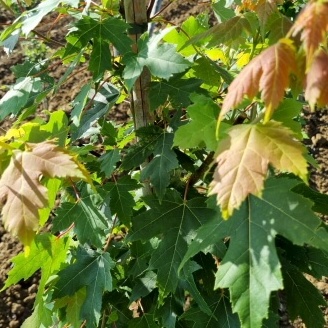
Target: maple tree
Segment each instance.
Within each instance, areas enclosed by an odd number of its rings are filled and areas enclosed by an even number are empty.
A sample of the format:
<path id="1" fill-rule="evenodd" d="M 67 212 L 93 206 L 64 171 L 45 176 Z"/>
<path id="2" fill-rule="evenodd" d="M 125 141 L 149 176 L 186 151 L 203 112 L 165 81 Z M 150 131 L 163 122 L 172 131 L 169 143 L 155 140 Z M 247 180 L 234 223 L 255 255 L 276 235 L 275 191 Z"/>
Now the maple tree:
<path id="1" fill-rule="evenodd" d="M 211 8 L 217 22 L 210 26 L 208 13 L 190 17 L 179 26 L 170 26 L 159 14 L 149 18 L 145 0 L 123 0 L 124 16 L 119 1 L 46 0 L 39 3 L 28 1 L 18 8 L 15 1 L 3 0 L 0 4 L 4 3 L 17 19 L 1 33 L 0 42 L 9 56 L 22 36 L 35 38 L 34 29 L 48 13 L 71 16 L 72 22 L 64 44 L 42 61 L 28 59 L 12 69 L 17 81 L 0 100 L 0 119 L 15 115 L 16 121 L 0 139 L 0 197 L 2 204 L 2 219 L 6 228 L 25 244 L 24 252 L 15 256 L 3 290 L 40 270 L 41 278 L 32 315 L 24 322 L 23 327 L 218 327 L 277 327 L 281 289 L 287 298 L 287 308 L 291 321 L 300 315 L 307 327 L 322 328 L 325 324 L 321 308 L 327 304 L 316 288 L 304 276 L 304 272 L 318 279 L 328 275 L 328 228 L 317 215 L 328 213 L 328 197 L 308 187 L 309 166 L 314 163 L 302 142 L 301 110 L 304 104 L 298 99 L 302 92 L 311 109 L 327 105 L 327 66 L 328 2 L 319 0 L 292 4 L 280 1 L 213 1 Z M 38 116 L 38 106 L 58 91 L 76 70 L 88 69 L 90 78 L 72 101 L 70 114 L 58 109 Z M 127 99 L 131 101 L 132 120 L 119 124 L 107 116 L 112 108 Z M 67 66 L 67 72 L 57 80 L 49 75 L 53 61 Z M 155 35 L 147 31 L 147 19 L 157 21 L 162 27 Z M 292 18 L 286 8 L 292 5 Z M 43 227 L 51 221 L 51 228 Z"/>

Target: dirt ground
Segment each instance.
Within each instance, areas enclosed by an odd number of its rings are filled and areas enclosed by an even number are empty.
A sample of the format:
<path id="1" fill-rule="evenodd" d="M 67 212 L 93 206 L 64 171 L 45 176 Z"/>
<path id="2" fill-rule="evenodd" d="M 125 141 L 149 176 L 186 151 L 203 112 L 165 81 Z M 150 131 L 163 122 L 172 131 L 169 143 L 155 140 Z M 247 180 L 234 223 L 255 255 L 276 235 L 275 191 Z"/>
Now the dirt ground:
<path id="1" fill-rule="evenodd" d="M 305 112 L 307 123 L 306 130 L 309 136 L 308 145 L 310 151 L 319 163 L 319 169 L 313 171 L 311 180 L 314 186 L 322 192 L 328 192 L 328 110 L 312 113 Z M 8 289 L 0 294 L 0 328 L 19 328 L 21 324 L 31 313 L 37 286 L 38 278 L 34 277 L 28 280 Z M 70 104 L 80 88 L 88 79 L 90 74 L 85 70 L 80 70 L 60 89 L 58 93 L 50 98 L 44 106 L 49 110 L 64 109 L 70 111 Z M 209 1 L 191 0 L 193 1 L 179 0 L 170 4 L 163 13 L 166 19 L 174 23 L 179 23 L 189 16 L 208 10 Z M 21 245 L 14 239 L 0 225 L 0 290 L 3 285 L 11 266 L 10 259 L 23 249 Z M 0 99 L 5 93 L 5 88 L 14 82 L 14 78 L 9 68 L 24 60 L 24 54 L 19 47 L 9 58 L 0 49 Z M 52 15 L 43 21 L 38 29 L 41 33 L 51 33 L 51 38 L 61 42 L 66 34 L 69 22 L 65 18 L 53 25 L 56 15 Z M 287 313 L 282 311 L 280 327 L 290 327 L 305 328 L 300 320 L 292 324 L 288 323 Z M 319 282 L 314 282 L 328 301 L 328 280 L 324 279 Z M 12 19 L 9 13 L 3 10 L 0 5 L 0 25 L 11 23 Z M 128 116 L 126 108 L 116 108 L 114 116 L 121 121 L 125 120 Z M 55 78 L 59 78 L 63 73 L 65 68 L 60 65 L 53 67 L 52 73 Z M 3 134 L 10 124 L 10 120 L 0 126 L 0 134 Z M 171 1 L 165 0 L 163 6 Z M 55 49 L 56 43 L 50 45 Z M 328 319 L 328 312 L 326 308 L 326 316 Z"/>

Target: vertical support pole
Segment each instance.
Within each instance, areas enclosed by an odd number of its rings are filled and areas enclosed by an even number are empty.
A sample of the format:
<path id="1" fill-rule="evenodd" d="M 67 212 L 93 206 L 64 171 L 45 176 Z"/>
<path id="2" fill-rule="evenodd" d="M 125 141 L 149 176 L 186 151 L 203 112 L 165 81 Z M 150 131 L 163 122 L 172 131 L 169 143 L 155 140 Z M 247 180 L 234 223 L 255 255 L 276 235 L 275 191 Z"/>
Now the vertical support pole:
<path id="1" fill-rule="evenodd" d="M 136 80 L 131 93 L 131 110 L 133 114 L 135 129 L 147 126 L 148 124 L 153 122 L 152 116 L 150 112 L 149 97 L 149 89 L 151 78 L 148 68 L 144 67 L 143 71 L 139 78 Z M 139 51 L 137 42 L 142 34 L 148 30 L 148 21 L 146 0 L 124 0 L 124 9 L 126 22 L 130 24 L 129 35 L 133 42 L 133 51 L 137 53 Z M 145 182 L 142 191 L 144 196 L 153 193 L 149 182 Z M 148 162 L 147 161 L 141 165 L 141 171 Z"/>
<path id="2" fill-rule="evenodd" d="M 135 128 L 138 129 L 145 126 L 152 122 L 149 103 L 149 96 L 148 92 L 150 83 L 150 71 L 145 67 L 140 77 L 136 81 L 131 94 L 131 108 L 134 118 Z M 138 46 L 137 43 L 142 33 L 147 31 L 148 25 L 147 9 L 146 0 L 124 0 L 124 8 L 126 21 L 131 27 L 128 34 L 133 41 L 133 49 L 137 54 L 138 50 Z"/>

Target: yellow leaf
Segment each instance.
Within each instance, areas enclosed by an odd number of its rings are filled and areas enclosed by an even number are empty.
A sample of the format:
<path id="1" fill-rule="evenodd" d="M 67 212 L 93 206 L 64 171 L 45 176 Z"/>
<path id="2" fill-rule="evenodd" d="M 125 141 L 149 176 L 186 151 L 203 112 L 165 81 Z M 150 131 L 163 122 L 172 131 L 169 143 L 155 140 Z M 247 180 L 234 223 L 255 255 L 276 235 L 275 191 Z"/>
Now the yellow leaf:
<path id="1" fill-rule="evenodd" d="M 28 144 L 29 151 L 14 150 L 9 165 L 5 170 L 0 180 L 0 199 L 3 205 L 2 210 L 2 218 L 5 228 L 14 235 L 17 235 L 24 245 L 30 245 L 39 226 L 39 209 L 48 206 L 48 198 L 47 188 L 42 185 L 40 180 L 43 176 L 65 178 L 69 177 L 85 179 L 85 175 L 80 170 L 78 166 L 70 155 L 55 145 L 49 142 L 44 142 L 39 144 Z"/>
<path id="2" fill-rule="evenodd" d="M 289 40 L 282 38 L 279 42 L 268 48 L 250 62 L 235 79 L 228 88 L 228 92 L 224 100 L 220 114 L 219 120 L 222 120 L 225 114 L 242 102 L 246 95 L 251 99 L 260 91 L 263 100 L 266 106 L 266 112 L 265 121 L 267 122 L 273 113 L 273 110 L 277 107 L 284 96 L 284 92 L 288 85 L 290 73 L 297 70 L 296 64 L 295 49 Z"/>
<path id="3" fill-rule="evenodd" d="M 307 55 L 308 59 L 308 66 L 311 64 L 312 58 L 314 54 L 319 47 L 321 43 L 325 40 L 328 29 L 328 2 L 314 1 L 307 5 L 297 18 L 290 32 L 292 36 L 296 36 L 300 33 Z"/>
<path id="4" fill-rule="evenodd" d="M 313 110 L 316 103 L 320 106 L 324 106 L 328 104 L 328 55 L 326 51 L 320 50 L 314 57 L 306 77 L 306 82 L 305 97 L 309 104 Z"/>
<path id="5" fill-rule="evenodd" d="M 238 209 L 241 204 L 249 194 L 260 196 L 263 188 L 264 180 L 267 174 L 269 164 L 281 172 L 290 172 L 301 177 L 303 180 L 307 180 L 307 163 L 304 155 L 306 151 L 304 146 L 293 138 L 293 132 L 278 122 L 271 121 L 266 124 L 248 125 L 239 125 L 232 127 L 225 139 L 220 143 L 216 160 L 218 165 L 215 171 L 213 180 L 211 184 L 211 194 L 216 194 L 218 203 L 221 207 L 223 215 L 226 219 L 233 214 L 234 209 Z"/>

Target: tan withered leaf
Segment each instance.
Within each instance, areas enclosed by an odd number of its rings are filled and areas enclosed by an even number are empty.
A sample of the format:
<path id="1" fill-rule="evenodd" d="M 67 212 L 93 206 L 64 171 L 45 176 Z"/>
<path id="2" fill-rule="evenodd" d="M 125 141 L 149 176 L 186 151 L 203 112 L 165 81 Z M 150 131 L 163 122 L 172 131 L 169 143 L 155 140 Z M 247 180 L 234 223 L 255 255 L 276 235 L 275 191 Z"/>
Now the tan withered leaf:
<path id="1" fill-rule="evenodd" d="M 296 71 L 296 58 L 294 46 L 286 39 L 281 39 L 278 43 L 274 44 L 252 60 L 241 72 L 235 79 L 228 88 L 228 92 L 223 102 L 222 108 L 219 119 L 222 120 L 226 113 L 241 103 L 245 96 L 251 99 L 260 91 L 263 100 L 266 106 L 266 121 L 268 121 L 272 114 L 274 109 L 277 107 L 284 96 L 284 92 L 289 84 L 289 77 L 291 72 Z"/>
<path id="2" fill-rule="evenodd" d="M 229 132 L 227 137 L 220 143 L 216 160 L 218 165 L 215 171 L 213 180 L 211 184 L 211 194 L 217 194 L 217 201 L 221 208 L 223 216 L 226 218 L 230 217 L 235 209 L 238 209 L 241 204 L 249 194 L 260 196 L 263 188 L 264 180 L 267 174 L 269 164 L 282 172 L 290 172 L 296 174 L 306 181 L 307 177 L 307 163 L 304 157 L 305 149 L 303 145 L 294 139 L 292 131 L 278 123 L 280 122 L 271 121 L 266 124 L 248 125 L 239 125 L 232 128 Z"/>
<path id="3" fill-rule="evenodd" d="M 305 98 L 309 103 L 312 109 L 313 109 L 316 103 L 321 107 L 328 104 L 328 55 L 326 51 L 320 50 L 314 57 L 306 77 L 306 81 Z"/>
<path id="4" fill-rule="evenodd" d="M 308 58 L 308 63 L 311 63 L 313 55 L 318 48 L 320 44 L 325 40 L 328 29 L 328 4 L 320 1 L 315 1 L 307 5 L 297 18 L 291 30 L 291 35 L 295 36 L 300 33 Z"/>
<path id="5" fill-rule="evenodd" d="M 5 170 L 0 180 L 0 199 L 3 205 L 2 210 L 2 218 L 5 228 L 14 235 L 17 235 L 24 245 L 29 245 L 33 238 L 35 233 L 39 226 L 39 215 L 38 210 L 48 205 L 47 189 L 40 182 L 42 176 L 53 177 L 71 177 L 85 179 L 84 175 L 78 167 L 71 156 L 52 143 L 46 142 L 38 144 L 28 144 L 29 151 L 14 150 L 9 166 Z"/>

